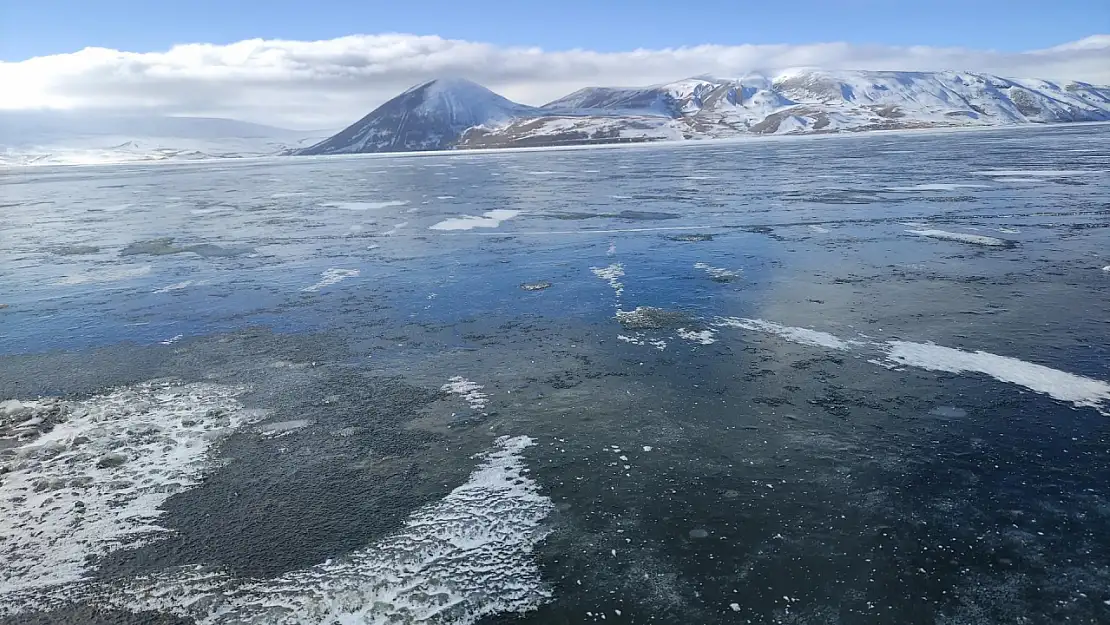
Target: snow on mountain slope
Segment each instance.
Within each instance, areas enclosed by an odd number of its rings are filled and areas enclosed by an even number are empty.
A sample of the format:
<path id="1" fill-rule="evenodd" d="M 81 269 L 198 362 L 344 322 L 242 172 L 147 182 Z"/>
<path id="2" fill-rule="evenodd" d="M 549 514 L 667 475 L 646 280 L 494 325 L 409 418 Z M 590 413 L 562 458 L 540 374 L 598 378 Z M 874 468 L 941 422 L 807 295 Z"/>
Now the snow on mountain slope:
<path id="1" fill-rule="evenodd" d="M 296 154 L 334 154 L 467 148 L 560 145 L 735 137 L 752 134 L 788 134 L 963 126 L 982 126 L 1110 120 L 1110 88 L 1078 83 L 1009 79 L 985 74 L 962 72 L 896 72 L 795 69 L 772 74 L 750 73 L 737 78 L 698 77 L 645 88 L 585 88 L 538 108 L 517 104 L 467 80 L 437 80 L 419 85 L 394 98 L 337 135 Z"/>
<path id="2" fill-rule="evenodd" d="M 568 110 L 606 112 L 627 112 L 639 115 L 654 115 L 672 117 L 681 111 L 675 107 L 675 102 L 666 91 L 656 88 L 629 89 L 625 88 L 607 88 L 600 87 L 582 89 L 541 107 L 546 110 Z"/>
<path id="3" fill-rule="evenodd" d="M 460 79 L 438 79 L 418 85 L 387 102 L 339 133 L 317 144 L 295 152 L 302 155 L 336 154 L 446 149 L 454 146 L 463 132 L 470 128 L 494 126 L 507 123 L 517 118 L 538 115 L 536 109 L 515 103 L 475 83 Z"/>
<path id="4" fill-rule="evenodd" d="M 752 73 L 737 79 L 696 78 L 644 89 L 586 88 L 547 106 L 587 106 L 596 111 L 657 114 L 666 112 L 684 123 L 688 138 L 734 136 L 745 133 L 765 134 L 970 125 L 998 125 L 1110 120 L 1110 89 L 1079 83 L 1059 84 L 1041 80 L 1012 80 L 984 74 L 952 72 L 905 72 L 833 71 L 800 69 L 785 71 L 773 76 Z"/>
<path id="5" fill-rule="evenodd" d="M 906 119 L 904 123 L 963 124 L 987 124 L 1046 123 L 1110 119 L 1110 107 L 1098 105 L 1075 95 L 1051 82 L 1030 80 L 1017 81 L 984 74 L 952 72 L 838 72 L 807 70 L 786 73 L 775 78 L 773 89 L 798 103 L 819 104 L 828 109 L 854 113 L 865 126 L 869 110 L 887 120 Z"/>

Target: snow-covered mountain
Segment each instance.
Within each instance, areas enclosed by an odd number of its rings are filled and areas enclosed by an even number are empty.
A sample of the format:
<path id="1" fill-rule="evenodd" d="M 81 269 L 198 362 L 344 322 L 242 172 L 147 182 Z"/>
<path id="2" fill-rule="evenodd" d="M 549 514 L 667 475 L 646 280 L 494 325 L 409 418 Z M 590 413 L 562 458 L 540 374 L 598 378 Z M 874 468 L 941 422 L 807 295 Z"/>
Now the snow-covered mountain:
<path id="1" fill-rule="evenodd" d="M 515 103 L 473 82 L 461 79 L 438 79 L 415 86 L 387 102 L 339 133 L 321 142 L 296 152 L 305 155 L 434 150 L 453 146 L 463 132 L 472 128 L 503 125 L 515 119 L 543 115 L 538 109 Z"/>
<path id="2" fill-rule="evenodd" d="M 99 163 L 177 159 L 225 158 L 282 154 L 304 155 L 591 144 L 736 137 L 747 135 L 818 133 L 960 126 L 988 126 L 1110 120 L 1110 87 L 1027 79 L 1008 79 L 982 73 L 841 71 L 798 69 L 769 74 L 749 74 L 736 78 L 697 77 L 645 88 L 586 88 L 539 107 L 517 104 L 475 83 L 460 79 L 440 79 L 417 85 L 389 101 L 339 133 L 295 131 L 226 119 L 52 112 L 0 112 L 0 165 Z"/>
<path id="3" fill-rule="evenodd" d="M 1110 88 L 1076 82 L 1064 83 L 1027 79 L 1008 79 L 982 73 L 842 71 L 797 69 L 771 75 L 751 74 L 731 79 L 700 77 L 644 88 L 586 88 L 537 108 L 516 104 L 473 83 L 459 80 L 429 82 L 405 92 L 336 136 L 297 153 L 314 154 L 557 145 L 737 137 L 745 135 L 819 133 L 907 128 L 1012 125 L 1110 120 Z"/>
<path id="4" fill-rule="evenodd" d="M 223 158 L 280 154 L 308 145 L 331 133 L 297 131 L 221 118 L 177 117 L 146 115 L 112 115 L 55 111 L 11 112 L 0 112 L 0 165 L 59 164 L 86 164 L 181 159 Z"/>

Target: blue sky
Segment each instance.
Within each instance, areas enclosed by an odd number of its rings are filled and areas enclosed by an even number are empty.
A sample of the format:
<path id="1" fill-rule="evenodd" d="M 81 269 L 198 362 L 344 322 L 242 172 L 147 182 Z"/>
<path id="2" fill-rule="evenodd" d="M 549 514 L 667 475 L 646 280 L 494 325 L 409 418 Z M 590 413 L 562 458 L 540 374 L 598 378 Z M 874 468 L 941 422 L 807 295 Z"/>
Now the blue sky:
<path id="1" fill-rule="evenodd" d="M 227 43 L 248 38 L 325 39 L 355 33 L 398 32 L 433 35 L 506 45 L 540 46 L 546 49 L 583 48 L 604 51 L 670 47 L 699 44 L 790 43 L 841 41 L 864 44 L 953 46 L 1016 51 L 1047 47 L 1110 31 L 1110 0 L 919 0 L 804 0 L 743 2 L 739 0 L 699 0 L 684 6 L 673 1 L 563 0 L 556 2 L 473 0 L 362 1 L 356 0 L 87 0 L 0 0 L 0 60 L 13 61 L 96 46 L 139 52 L 163 50 L 177 43 Z"/>

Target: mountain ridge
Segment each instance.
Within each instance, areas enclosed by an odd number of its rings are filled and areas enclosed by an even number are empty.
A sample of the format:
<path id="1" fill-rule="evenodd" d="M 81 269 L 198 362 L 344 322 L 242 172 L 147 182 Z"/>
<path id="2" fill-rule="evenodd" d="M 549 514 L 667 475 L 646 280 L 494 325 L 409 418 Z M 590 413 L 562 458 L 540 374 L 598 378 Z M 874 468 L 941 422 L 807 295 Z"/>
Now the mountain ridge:
<path id="1" fill-rule="evenodd" d="M 1087 83 L 1011 78 L 973 72 L 914 72 L 793 68 L 772 74 L 750 72 L 738 78 L 701 76 L 645 87 L 586 87 L 537 107 L 516 103 L 465 79 L 437 79 L 411 87 L 328 140 L 293 152 L 301 155 L 539 146 L 725 138 L 749 135 L 854 132 L 888 129 L 1035 124 L 1110 120 L 1110 88 Z"/>

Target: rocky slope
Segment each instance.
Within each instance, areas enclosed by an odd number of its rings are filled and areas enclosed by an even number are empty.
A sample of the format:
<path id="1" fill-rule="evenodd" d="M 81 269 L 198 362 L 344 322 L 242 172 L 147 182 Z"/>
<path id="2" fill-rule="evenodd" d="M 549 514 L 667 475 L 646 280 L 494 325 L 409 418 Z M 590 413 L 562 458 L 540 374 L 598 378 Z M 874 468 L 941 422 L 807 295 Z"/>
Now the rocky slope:
<path id="1" fill-rule="evenodd" d="M 1008 79 L 982 73 L 792 70 L 773 75 L 750 74 L 736 79 L 694 78 L 647 88 L 586 88 L 538 108 L 516 104 L 468 80 L 437 80 L 410 89 L 335 136 L 297 154 L 330 154 L 470 148 L 490 148 L 738 137 L 745 135 L 788 134 L 961 126 L 989 126 L 1110 120 L 1110 88 L 1075 82 L 1057 83 L 1041 80 Z"/>

